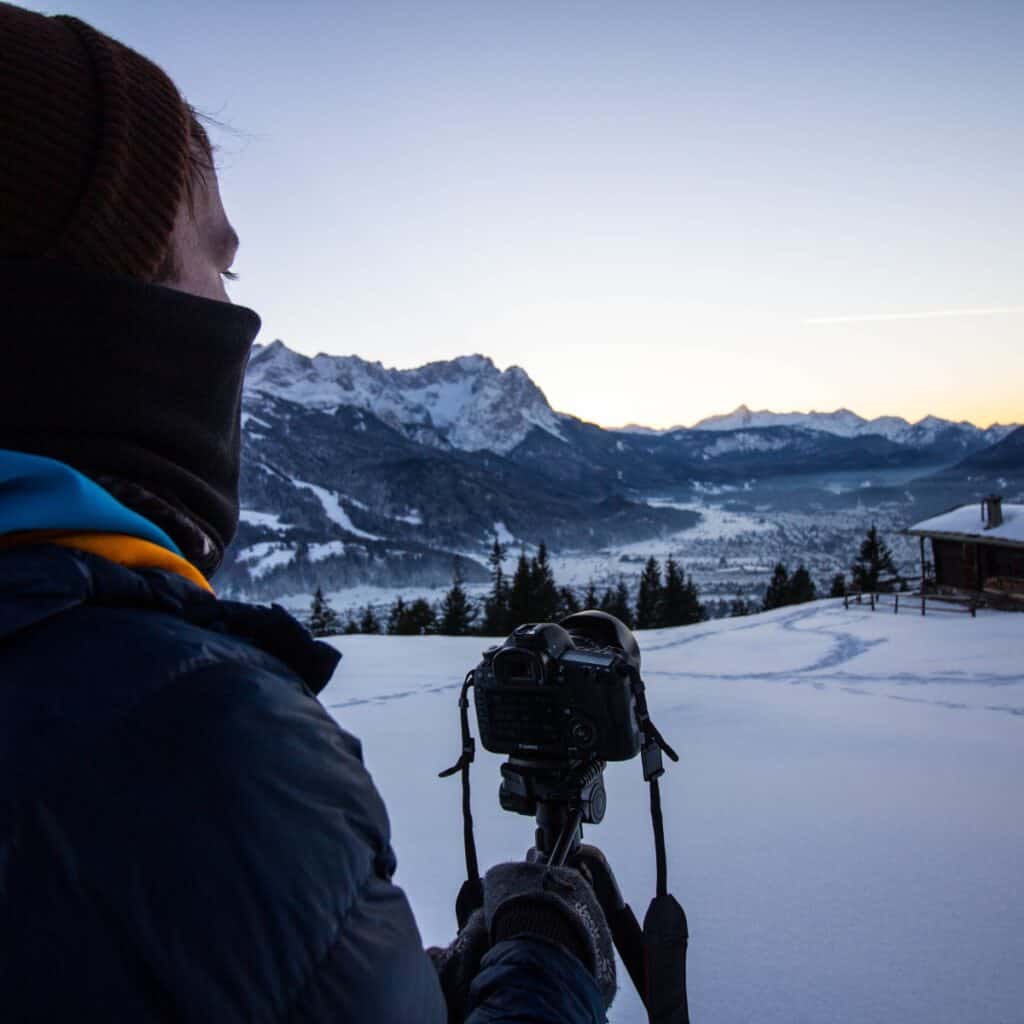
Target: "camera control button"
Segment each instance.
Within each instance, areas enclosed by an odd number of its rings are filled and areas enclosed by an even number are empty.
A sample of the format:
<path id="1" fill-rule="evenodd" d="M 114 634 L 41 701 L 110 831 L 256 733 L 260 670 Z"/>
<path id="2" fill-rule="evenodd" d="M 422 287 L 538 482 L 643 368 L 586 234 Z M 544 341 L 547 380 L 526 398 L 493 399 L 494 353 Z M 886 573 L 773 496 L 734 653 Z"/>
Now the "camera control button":
<path id="1" fill-rule="evenodd" d="M 597 729 L 593 722 L 586 718 L 577 715 L 569 722 L 569 735 L 576 746 L 585 749 L 592 747 L 597 739 Z"/>

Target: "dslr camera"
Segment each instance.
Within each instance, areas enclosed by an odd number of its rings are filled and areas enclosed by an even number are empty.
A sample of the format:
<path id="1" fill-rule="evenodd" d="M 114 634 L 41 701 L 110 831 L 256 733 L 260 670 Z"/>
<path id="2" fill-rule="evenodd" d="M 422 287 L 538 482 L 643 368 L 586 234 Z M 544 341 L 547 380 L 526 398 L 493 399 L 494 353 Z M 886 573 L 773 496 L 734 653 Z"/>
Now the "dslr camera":
<path id="1" fill-rule="evenodd" d="M 632 677 L 639 669 L 640 653 L 632 633 L 617 619 L 602 612 L 590 611 L 570 616 L 561 622 L 520 625 L 501 646 L 488 649 L 474 672 L 474 690 L 481 741 L 486 750 L 518 757 L 554 761 L 624 761 L 638 755 L 642 739 L 634 711 Z"/>
<path id="2" fill-rule="evenodd" d="M 603 819 L 606 803 L 602 774 L 605 762 L 630 760 L 640 752 L 643 739 L 635 708 L 634 679 L 639 679 L 640 651 L 633 634 L 617 618 L 599 611 L 585 611 L 555 623 L 524 624 L 516 629 L 502 645 L 486 650 L 472 677 L 481 742 L 489 752 L 511 755 L 501 769 L 500 804 L 504 809 L 533 816 L 543 804 L 572 803 L 580 807 L 585 822 L 596 823 Z"/>

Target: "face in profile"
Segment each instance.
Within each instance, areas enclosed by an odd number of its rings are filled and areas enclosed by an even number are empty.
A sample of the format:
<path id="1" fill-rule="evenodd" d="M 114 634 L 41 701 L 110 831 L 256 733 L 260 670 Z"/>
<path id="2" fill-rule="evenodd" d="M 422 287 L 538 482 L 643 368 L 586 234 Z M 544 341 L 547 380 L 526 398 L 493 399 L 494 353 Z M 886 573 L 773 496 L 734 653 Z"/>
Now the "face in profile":
<path id="1" fill-rule="evenodd" d="M 192 145 L 191 186 L 180 202 L 170 240 L 166 272 L 158 280 L 164 286 L 216 301 L 230 302 L 224 281 L 232 279 L 231 269 L 239 244 L 239 239 L 228 219 L 221 200 L 216 172 L 209 154 L 194 139 Z"/>

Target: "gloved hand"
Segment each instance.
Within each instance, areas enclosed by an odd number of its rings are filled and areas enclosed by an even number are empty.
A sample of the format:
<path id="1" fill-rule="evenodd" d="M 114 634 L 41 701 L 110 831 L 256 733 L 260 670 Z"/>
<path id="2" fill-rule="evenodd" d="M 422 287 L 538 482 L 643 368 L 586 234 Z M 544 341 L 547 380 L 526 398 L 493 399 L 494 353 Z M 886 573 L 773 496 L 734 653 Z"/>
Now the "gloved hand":
<path id="1" fill-rule="evenodd" d="M 491 944 L 522 936 L 538 937 L 555 943 L 580 959 L 596 980 L 607 1007 L 611 1005 L 616 989 L 616 972 L 613 942 L 605 916 L 591 887 L 578 871 L 562 867 L 547 869 L 543 864 L 518 862 L 501 864 L 491 868 L 484 877 L 484 915 L 487 933 Z"/>
<path id="2" fill-rule="evenodd" d="M 460 1024 L 464 1020 L 470 986 L 479 970 L 481 959 L 490 947 L 490 943 L 483 908 L 474 911 L 453 942 L 445 948 L 433 947 L 426 949 L 437 971 L 448 1009 L 449 1024 Z"/>

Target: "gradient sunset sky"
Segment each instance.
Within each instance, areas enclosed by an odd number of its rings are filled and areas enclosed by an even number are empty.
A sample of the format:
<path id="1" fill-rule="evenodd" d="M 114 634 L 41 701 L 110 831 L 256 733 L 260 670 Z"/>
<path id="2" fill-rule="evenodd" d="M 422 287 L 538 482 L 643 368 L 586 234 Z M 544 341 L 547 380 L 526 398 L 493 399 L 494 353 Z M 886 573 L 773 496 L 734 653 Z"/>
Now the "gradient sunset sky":
<path id="1" fill-rule="evenodd" d="M 68 0 L 23 6 L 77 15 L 157 61 L 194 105 L 231 126 L 218 133 L 224 203 L 243 241 L 232 298 L 261 312 L 264 343 L 279 337 L 299 352 L 353 353 L 402 368 L 475 351 L 526 369 L 556 408 L 610 426 L 631 422 L 664 427 L 746 405 L 783 411 L 849 407 L 863 415 L 941 416 L 979 423 L 1024 421 L 1024 2 L 728 2 L 396 1 Z"/>

